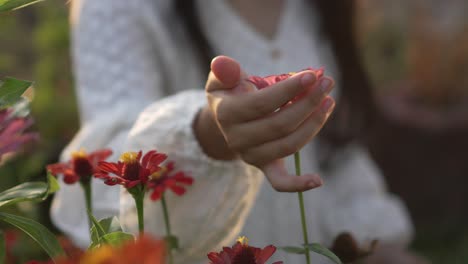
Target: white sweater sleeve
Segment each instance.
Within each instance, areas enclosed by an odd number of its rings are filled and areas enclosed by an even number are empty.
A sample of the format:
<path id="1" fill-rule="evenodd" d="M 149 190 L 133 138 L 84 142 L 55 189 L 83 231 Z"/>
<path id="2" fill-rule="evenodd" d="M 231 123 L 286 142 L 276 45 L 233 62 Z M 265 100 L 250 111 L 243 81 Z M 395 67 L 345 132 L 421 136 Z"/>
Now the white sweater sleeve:
<path id="1" fill-rule="evenodd" d="M 176 263 L 201 263 L 209 252 L 230 244 L 237 237 L 252 206 L 262 181 L 262 176 L 259 170 L 239 160 L 231 161 L 219 161 L 209 158 L 201 149 L 192 131 L 192 124 L 195 116 L 199 110 L 206 102 L 204 91 L 194 90 L 189 90 L 156 102 L 145 109 L 140 116 L 130 132 L 126 148 L 130 150 L 143 150 L 156 149 L 169 155 L 169 159 L 175 161 L 176 168 L 190 173 L 195 179 L 193 186 L 189 187 L 185 196 L 179 197 L 170 192 L 166 192 L 172 229 L 174 235 L 178 236 L 182 250 L 176 257 Z M 152 233 L 161 236 L 165 235 L 163 218 L 160 201 L 154 202 L 147 198 L 145 205 L 145 219 L 146 229 Z M 133 200 L 127 192 L 123 190 L 121 201 L 121 221 L 127 228 L 136 231 L 137 223 L 137 218 Z"/>
<path id="2" fill-rule="evenodd" d="M 111 158 L 115 159 L 118 155 L 131 127 L 137 116 L 145 106 L 161 97 L 161 80 L 157 64 L 147 55 L 151 53 L 151 44 L 145 31 L 145 27 L 141 25 L 136 10 L 135 1 L 94 0 L 81 0 L 81 8 L 76 20 L 72 23 L 72 47 L 76 88 L 81 121 L 81 128 L 72 141 L 63 152 L 61 157 L 62 161 L 69 160 L 71 152 L 83 148 L 90 152 L 101 148 L 112 148 L 115 153 Z M 54 223 L 80 246 L 87 247 L 89 239 L 86 214 L 84 208 L 84 198 L 79 185 L 67 185 L 62 182 L 61 189 L 55 196 L 51 210 L 51 217 Z M 106 186 L 99 181 L 93 180 L 94 214 L 99 218 L 119 214 L 119 191 L 117 187 L 111 188 Z"/>

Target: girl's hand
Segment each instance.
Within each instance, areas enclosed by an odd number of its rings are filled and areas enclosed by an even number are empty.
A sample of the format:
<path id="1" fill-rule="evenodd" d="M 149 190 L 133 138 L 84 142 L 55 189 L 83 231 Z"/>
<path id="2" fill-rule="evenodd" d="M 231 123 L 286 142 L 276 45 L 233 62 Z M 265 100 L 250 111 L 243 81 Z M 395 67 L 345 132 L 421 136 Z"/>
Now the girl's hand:
<path id="1" fill-rule="evenodd" d="M 266 89 L 257 90 L 252 83 L 247 81 L 247 75 L 241 71 L 239 64 L 229 57 L 219 56 L 212 61 L 211 70 L 206 85 L 206 92 L 208 100 L 208 106 L 201 111 L 194 125 L 196 136 L 207 154 L 218 159 L 227 159 L 240 158 L 246 162 L 262 170 L 274 189 L 285 192 L 293 192 L 309 190 L 322 185 L 322 179 L 316 174 L 307 174 L 299 177 L 287 173 L 282 159 L 297 152 L 319 132 L 334 107 L 334 101 L 331 97 L 327 96 L 334 84 L 333 80 L 327 77 L 322 77 L 319 82 L 312 71 L 301 72 Z M 285 104 L 299 95 L 299 99 L 291 104 Z"/>

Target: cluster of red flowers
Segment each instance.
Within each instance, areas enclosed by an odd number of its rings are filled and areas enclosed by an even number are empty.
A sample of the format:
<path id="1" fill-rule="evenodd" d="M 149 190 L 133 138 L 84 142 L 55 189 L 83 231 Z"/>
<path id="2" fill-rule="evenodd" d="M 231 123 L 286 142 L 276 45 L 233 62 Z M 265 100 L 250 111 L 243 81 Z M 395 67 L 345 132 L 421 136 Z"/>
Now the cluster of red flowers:
<path id="1" fill-rule="evenodd" d="M 193 184 L 193 178 L 181 171 L 174 171 L 175 167 L 174 162 L 170 161 L 165 165 L 161 165 L 167 158 L 166 154 L 160 153 L 155 150 L 152 150 L 143 155 L 141 151 L 137 152 L 127 152 L 121 155 L 120 160 L 116 162 L 109 162 L 103 161 L 113 154 L 111 150 L 103 149 L 88 154 L 82 150 L 78 152 L 73 153 L 70 161 L 48 165 L 46 169 L 56 176 L 62 174 L 65 183 L 72 184 L 78 181 L 89 181 L 91 176 L 102 179 L 106 185 L 122 185 L 129 189 L 134 187 L 140 185 L 152 191 L 151 196 L 151 200 L 158 200 L 167 189 L 169 189 L 178 195 L 183 195 L 186 191 L 185 186 Z"/>

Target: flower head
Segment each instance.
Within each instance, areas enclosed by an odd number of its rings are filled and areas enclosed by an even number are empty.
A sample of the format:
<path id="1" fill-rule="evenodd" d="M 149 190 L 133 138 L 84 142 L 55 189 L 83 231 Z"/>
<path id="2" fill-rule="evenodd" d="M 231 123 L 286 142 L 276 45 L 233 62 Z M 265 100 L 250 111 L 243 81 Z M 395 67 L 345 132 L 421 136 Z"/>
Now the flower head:
<path id="1" fill-rule="evenodd" d="M 104 245 L 94 250 L 85 252 L 82 256 L 76 257 L 70 257 L 55 259 L 54 262 L 58 264 L 125 264 L 129 263 L 148 264 L 164 264 L 165 262 L 166 247 L 163 240 L 157 240 L 147 236 L 141 236 L 135 241 L 129 241 L 121 246 L 116 247 L 108 245 Z"/>
<path id="2" fill-rule="evenodd" d="M 2 109 L 0 112 L 0 161 L 3 154 L 18 151 L 22 145 L 27 143 L 38 139 L 38 134 L 30 132 L 26 133 L 24 131 L 30 127 L 33 123 L 32 119 L 28 117 L 17 117 L 13 115 L 13 110 L 9 109 Z"/>
<path id="3" fill-rule="evenodd" d="M 80 150 L 72 153 L 72 157 L 69 161 L 62 163 L 57 163 L 46 166 L 48 171 L 55 176 L 58 176 L 59 174 L 63 174 L 64 182 L 68 184 L 72 184 L 78 181 L 87 182 L 91 179 L 91 177 L 94 173 L 98 172 L 97 166 L 99 162 L 104 160 L 108 158 L 112 153 L 112 151 L 108 149 L 103 149 L 87 154 L 84 150 Z"/>
<path id="4" fill-rule="evenodd" d="M 270 86 L 276 83 L 284 80 L 289 78 L 295 74 L 297 73 L 295 72 L 291 72 L 289 73 L 274 75 L 272 75 L 264 77 L 256 76 L 249 76 L 248 81 L 254 84 L 258 89 L 262 89 Z M 319 80 L 322 76 L 323 78 L 324 68 L 314 69 L 310 67 L 303 70 L 301 71 L 313 71 L 316 75 Z"/>
<path id="5" fill-rule="evenodd" d="M 105 180 L 104 183 L 108 185 L 114 185 L 118 184 L 123 185 L 127 188 L 132 188 L 140 184 L 144 185 L 150 180 L 150 176 L 161 170 L 160 164 L 167 158 L 167 154 L 159 153 L 155 150 L 151 150 L 142 157 L 142 152 L 124 152 L 117 163 L 107 162 L 99 162 L 99 170 L 94 176 Z"/>
<path id="6" fill-rule="evenodd" d="M 224 247 L 222 251 L 218 253 L 212 252 L 207 255 L 210 260 L 210 264 L 265 264 L 268 259 L 273 255 L 276 250 L 276 246 L 270 245 L 262 249 L 254 247 L 248 245 L 248 239 L 245 237 L 240 237 L 237 242 L 233 247 Z M 272 264 L 280 264 L 284 263 L 280 261 Z"/>
<path id="7" fill-rule="evenodd" d="M 153 201 L 160 199 L 163 193 L 168 189 L 169 189 L 178 195 L 183 195 L 186 191 L 184 185 L 193 185 L 193 178 L 181 171 L 173 172 L 175 167 L 173 162 L 168 162 L 167 166 L 162 166 L 160 170 L 155 172 L 150 175 L 150 180 L 148 183 L 148 188 L 152 189 L 151 198 Z"/>

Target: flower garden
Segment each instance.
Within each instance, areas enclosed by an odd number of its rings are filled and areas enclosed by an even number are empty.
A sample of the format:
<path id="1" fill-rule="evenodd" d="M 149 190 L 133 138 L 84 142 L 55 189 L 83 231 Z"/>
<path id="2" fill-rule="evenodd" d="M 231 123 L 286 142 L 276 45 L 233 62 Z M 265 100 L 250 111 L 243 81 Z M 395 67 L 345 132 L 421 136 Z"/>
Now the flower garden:
<path id="1" fill-rule="evenodd" d="M 197 184 L 188 172 L 178 170 L 177 164 L 171 161 L 171 157 L 156 150 L 145 152 L 126 152 L 121 154 L 119 160 L 108 160 L 112 153 L 111 149 L 104 149 L 91 152 L 81 149 L 76 150 L 68 161 L 60 163 L 51 159 L 47 153 L 58 153 L 58 149 L 51 149 L 40 144 L 42 136 L 35 130 L 47 131 L 39 123 L 35 125 L 30 112 L 35 111 L 34 100 L 47 100 L 40 96 L 34 97 L 33 82 L 7 77 L 0 80 L 0 160 L 2 168 L 2 174 L 13 173 L 20 167 L 41 168 L 42 174 L 31 177 L 19 177 L 4 184 L 0 181 L 0 263 L 168 263 L 172 264 L 174 256 L 180 250 L 177 235 L 171 232 L 170 209 L 167 205 L 164 193 L 172 192 L 180 197 L 189 191 L 192 185 Z M 308 240 L 303 197 L 299 191 L 298 200 L 302 222 L 296 226 L 303 230 L 302 244 L 289 246 L 279 245 L 250 245 L 247 237 L 240 237 L 234 245 L 227 245 L 219 252 L 207 252 L 206 262 L 213 264 L 244 264 L 284 263 L 273 254 L 278 250 L 283 250 L 291 254 L 299 254 L 304 256 L 304 263 L 310 263 L 310 254 L 321 254 L 335 263 L 351 263 L 370 255 L 378 242 L 374 241 L 364 248 L 358 247 L 351 234 L 343 233 L 337 237 L 332 247 L 328 248 Z M 85 196 L 91 242 L 87 251 L 77 248 L 54 228 L 46 215 L 51 195 L 59 189 L 57 178 L 61 178 L 67 184 L 80 185 Z M 139 234 L 128 234 L 121 226 L 117 218 L 96 219 L 92 213 L 91 178 L 99 179 L 104 184 L 118 188 L 125 188 L 133 197 L 138 214 Z M 161 203 L 165 226 L 166 237 L 153 237 L 145 232 L 143 200 L 146 195 L 155 203 Z M 0 4 L 0 17 L 5 11 L 10 17 L 23 10 L 16 10 L 39 1 L 29 0 L 2 0 Z M 262 77 L 254 76 L 249 80 L 259 88 L 266 88 L 276 82 L 288 78 L 290 74 Z M 300 175 L 300 154 L 295 153 L 296 173 Z M 44 148 L 43 153 L 26 153 L 31 147 Z M 468 246 L 468 240 L 463 240 L 460 247 Z M 323 68 L 317 71 L 319 77 L 323 72 Z M 455 258 L 463 259 L 466 255 Z M 61 142 L 59 148 L 66 142 Z"/>

